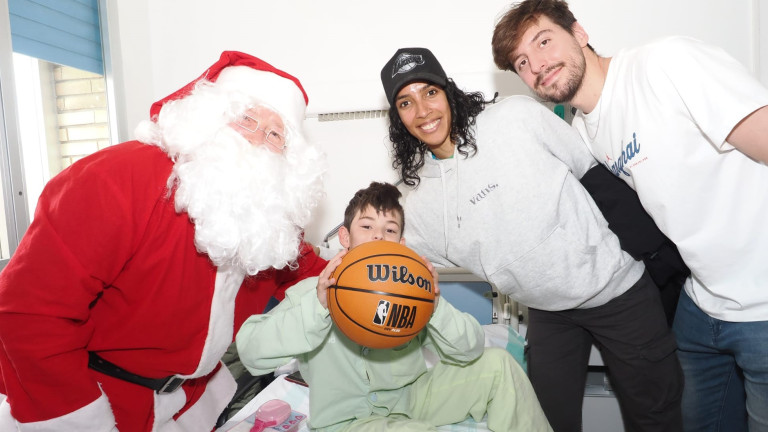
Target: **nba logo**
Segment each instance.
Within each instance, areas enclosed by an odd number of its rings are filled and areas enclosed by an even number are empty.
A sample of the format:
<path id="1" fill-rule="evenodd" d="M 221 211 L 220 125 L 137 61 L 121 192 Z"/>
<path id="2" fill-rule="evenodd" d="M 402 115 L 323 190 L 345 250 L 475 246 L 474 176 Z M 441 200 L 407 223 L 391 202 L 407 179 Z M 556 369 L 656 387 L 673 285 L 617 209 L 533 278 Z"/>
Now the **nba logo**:
<path id="1" fill-rule="evenodd" d="M 386 318 L 390 309 L 390 302 L 385 300 L 380 300 L 377 306 L 376 313 L 373 319 L 373 323 L 378 325 L 382 325 L 386 322 Z"/>

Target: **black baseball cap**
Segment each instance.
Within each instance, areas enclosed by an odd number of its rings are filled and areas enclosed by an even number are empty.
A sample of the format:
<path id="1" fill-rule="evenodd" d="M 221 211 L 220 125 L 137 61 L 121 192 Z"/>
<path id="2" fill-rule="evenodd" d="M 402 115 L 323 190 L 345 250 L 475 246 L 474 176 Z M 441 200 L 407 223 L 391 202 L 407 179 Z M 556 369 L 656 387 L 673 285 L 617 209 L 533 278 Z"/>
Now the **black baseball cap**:
<path id="1" fill-rule="evenodd" d="M 423 80 L 444 87 L 447 83 L 447 77 L 441 65 L 431 51 L 425 48 L 400 48 L 396 52 L 385 65 L 381 72 L 381 79 L 386 96 L 390 104 L 393 104 L 398 92 L 406 85 L 412 82 Z"/>

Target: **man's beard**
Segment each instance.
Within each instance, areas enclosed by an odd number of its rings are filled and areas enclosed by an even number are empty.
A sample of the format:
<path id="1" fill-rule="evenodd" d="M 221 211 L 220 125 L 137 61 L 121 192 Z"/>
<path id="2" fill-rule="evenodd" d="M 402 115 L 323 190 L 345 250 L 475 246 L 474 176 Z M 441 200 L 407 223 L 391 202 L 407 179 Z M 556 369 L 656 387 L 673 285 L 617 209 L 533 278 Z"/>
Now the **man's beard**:
<path id="1" fill-rule="evenodd" d="M 324 170 L 323 155 L 308 145 L 296 131 L 288 134 L 288 146 L 282 155 L 269 151 L 267 145 L 253 146 L 229 126 L 221 129 L 212 140 L 187 153 L 178 155 L 168 184 L 175 186 L 175 204 L 178 212 L 186 211 L 195 225 L 195 243 L 198 250 L 208 255 L 216 266 L 232 265 L 251 275 L 270 267 L 279 268 L 295 265 L 303 228 L 310 218 L 312 210 L 323 196 L 321 176 Z"/>
<path id="2" fill-rule="evenodd" d="M 573 57 L 566 62 L 559 63 L 548 68 L 536 78 L 535 85 L 533 91 L 540 98 L 547 101 L 557 103 L 564 103 L 572 100 L 581 87 L 586 69 L 586 63 L 584 55 Z M 547 89 L 542 88 L 540 84 L 541 79 L 547 76 L 550 71 L 561 67 L 567 74 L 562 85 Z"/>

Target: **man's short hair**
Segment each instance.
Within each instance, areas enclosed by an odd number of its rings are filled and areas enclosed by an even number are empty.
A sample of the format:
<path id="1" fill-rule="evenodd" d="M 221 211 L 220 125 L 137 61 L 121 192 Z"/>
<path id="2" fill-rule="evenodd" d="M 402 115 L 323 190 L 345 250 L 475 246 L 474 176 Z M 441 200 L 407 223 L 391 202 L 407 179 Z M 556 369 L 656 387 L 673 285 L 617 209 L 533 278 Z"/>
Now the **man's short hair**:
<path id="1" fill-rule="evenodd" d="M 510 60 L 510 56 L 520 44 L 522 36 L 530 27 L 538 22 L 540 16 L 544 16 L 573 35 L 572 25 L 577 21 L 564 0 L 525 0 L 510 8 L 497 23 L 494 30 L 492 40 L 492 50 L 495 63 L 499 69 L 516 72 L 514 65 Z"/>
<path id="2" fill-rule="evenodd" d="M 404 228 L 405 224 L 403 208 L 399 201 L 402 194 L 395 186 L 389 183 L 373 182 L 366 188 L 358 190 L 350 201 L 345 211 L 344 221 L 344 225 L 349 231 L 352 222 L 356 215 L 362 212 L 369 206 L 373 207 L 378 213 L 384 213 L 395 212 L 401 217 L 401 233 Z"/>

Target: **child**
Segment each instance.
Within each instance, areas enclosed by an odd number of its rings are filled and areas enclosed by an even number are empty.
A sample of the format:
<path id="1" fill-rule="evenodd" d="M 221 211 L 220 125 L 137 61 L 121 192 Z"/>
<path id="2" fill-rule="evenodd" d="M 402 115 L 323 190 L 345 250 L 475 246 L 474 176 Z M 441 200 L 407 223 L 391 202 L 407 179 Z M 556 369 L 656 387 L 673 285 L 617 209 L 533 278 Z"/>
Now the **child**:
<path id="1" fill-rule="evenodd" d="M 332 259 L 319 277 L 306 279 L 287 290 L 285 300 L 267 314 L 251 316 L 243 325 L 236 338 L 243 365 L 254 375 L 265 374 L 297 357 L 300 371 L 310 387 L 310 425 L 313 430 L 350 431 L 436 430 L 434 426 L 460 422 L 470 415 L 478 421 L 488 412 L 487 426 L 494 431 L 551 431 L 526 375 L 510 354 L 501 349 L 483 350 L 484 336 L 482 328 L 474 318 L 457 310 L 444 299 L 437 301 L 433 315 L 425 329 L 409 342 L 393 349 L 370 349 L 352 342 L 333 323 L 327 309 L 327 288 L 335 282 L 330 276 L 345 254 L 345 249 Z M 345 211 L 344 225 L 339 231 L 339 241 L 347 250 L 370 241 L 382 240 L 405 243 L 403 236 L 404 212 L 399 202 L 400 192 L 391 184 L 372 182 L 370 186 L 357 192 Z M 441 361 L 428 371 L 421 347 L 434 351 Z M 435 280 L 435 293 L 439 295 L 436 270 L 427 262 Z"/>

